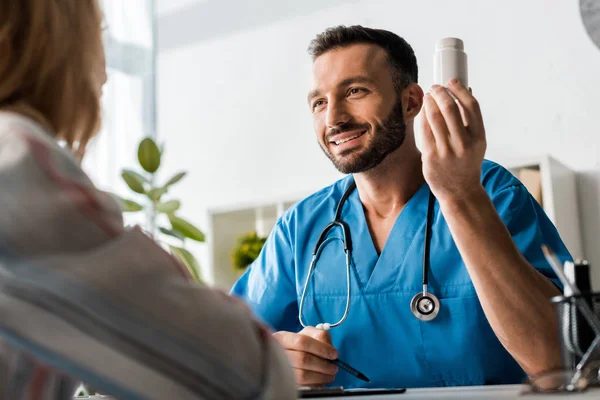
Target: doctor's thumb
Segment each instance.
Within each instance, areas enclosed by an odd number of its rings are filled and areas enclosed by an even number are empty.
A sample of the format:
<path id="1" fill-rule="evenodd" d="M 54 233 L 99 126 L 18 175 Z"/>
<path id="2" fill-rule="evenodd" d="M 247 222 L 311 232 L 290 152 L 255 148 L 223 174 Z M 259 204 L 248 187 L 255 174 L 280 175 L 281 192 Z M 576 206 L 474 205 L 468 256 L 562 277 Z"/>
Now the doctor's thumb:
<path id="1" fill-rule="evenodd" d="M 308 326 L 303 329 L 303 330 L 298 333 L 304 335 L 305 335 L 322 342 L 332 345 L 332 341 L 331 336 L 329 332 L 321 329 L 318 329 L 314 327 Z"/>

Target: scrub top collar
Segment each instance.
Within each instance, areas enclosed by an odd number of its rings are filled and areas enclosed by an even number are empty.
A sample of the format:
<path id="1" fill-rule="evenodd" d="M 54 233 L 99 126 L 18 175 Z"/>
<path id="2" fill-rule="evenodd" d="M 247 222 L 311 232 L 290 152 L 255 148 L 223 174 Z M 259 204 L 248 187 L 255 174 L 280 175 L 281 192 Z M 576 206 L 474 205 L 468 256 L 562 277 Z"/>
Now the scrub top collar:
<path id="1" fill-rule="evenodd" d="M 377 253 L 366 219 L 363 206 L 357 189 L 352 192 L 342 210 L 341 217 L 349 226 L 354 246 L 352 254 L 352 262 L 359 279 L 359 284 L 364 290 L 375 289 L 371 287 L 374 273 L 389 275 L 389 279 L 396 280 L 401 273 L 398 269 L 400 267 L 417 268 L 420 272 L 422 265 L 404 266 L 404 260 L 410 246 L 418 246 L 422 248 L 424 244 L 422 240 L 415 240 L 423 235 L 416 235 L 420 230 L 424 230 L 427 214 L 429 187 L 425 181 L 404 207 L 394 224 L 389 236 L 380 254 Z M 344 192 L 354 180 L 351 176 L 343 186 Z"/>

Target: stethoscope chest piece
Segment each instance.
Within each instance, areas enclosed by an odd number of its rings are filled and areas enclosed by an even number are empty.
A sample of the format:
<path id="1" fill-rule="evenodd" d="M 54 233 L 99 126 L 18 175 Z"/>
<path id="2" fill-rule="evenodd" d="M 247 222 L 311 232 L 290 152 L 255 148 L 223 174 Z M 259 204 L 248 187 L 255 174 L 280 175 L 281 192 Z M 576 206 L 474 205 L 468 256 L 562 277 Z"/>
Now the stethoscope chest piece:
<path id="1" fill-rule="evenodd" d="M 410 303 L 411 311 L 415 317 L 422 321 L 430 321 L 434 319 L 439 313 L 440 305 L 438 298 L 434 295 L 430 293 L 424 292 L 418 292 L 412 299 Z"/>

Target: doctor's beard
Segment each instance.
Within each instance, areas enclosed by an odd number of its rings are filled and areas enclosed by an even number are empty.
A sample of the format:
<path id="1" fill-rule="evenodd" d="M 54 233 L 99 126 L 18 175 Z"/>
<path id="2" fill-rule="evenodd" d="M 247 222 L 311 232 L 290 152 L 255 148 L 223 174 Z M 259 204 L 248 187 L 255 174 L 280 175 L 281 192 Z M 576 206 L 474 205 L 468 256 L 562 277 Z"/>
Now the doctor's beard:
<path id="1" fill-rule="evenodd" d="M 402 144 L 406 137 L 406 125 L 403 118 L 402 103 L 398 101 L 385 121 L 381 124 L 374 125 L 350 123 L 345 124 L 336 129 L 331 129 L 326 136 L 326 143 L 328 143 L 327 137 L 347 131 L 362 129 L 367 129 L 372 136 L 370 142 L 367 147 L 359 150 L 352 150 L 345 154 L 342 154 L 336 157 L 330 153 L 326 147 L 320 146 L 325 154 L 339 171 L 345 174 L 351 174 L 365 172 L 377 166 L 391 153 L 398 149 Z"/>

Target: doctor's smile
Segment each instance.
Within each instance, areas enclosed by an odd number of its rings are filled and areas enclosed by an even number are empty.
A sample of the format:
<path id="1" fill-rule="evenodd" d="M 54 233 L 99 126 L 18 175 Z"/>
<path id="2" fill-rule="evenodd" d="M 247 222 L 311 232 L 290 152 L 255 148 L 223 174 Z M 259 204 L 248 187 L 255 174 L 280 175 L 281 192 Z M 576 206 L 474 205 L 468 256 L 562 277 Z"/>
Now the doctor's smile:
<path id="1" fill-rule="evenodd" d="M 331 142 L 329 143 L 333 143 L 339 146 L 341 144 L 360 138 L 363 134 L 367 132 L 367 130 L 361 130 L 359 131 L 352 131 L 341 134 L 335 135 L 335 139 L 329 141 Z"/>
<path id="2" fill-rule="evenodd" d="M 353 147 L 363 142 L 363 140 L 359 140 L 367 133 L 367 129 L 362 129 L 358 130 L 348 130 L 341 132 L 329 133 L 327 136 L 329 142 L 338 154 L 343 155 L 345 150 L 351 149 Z"/>

